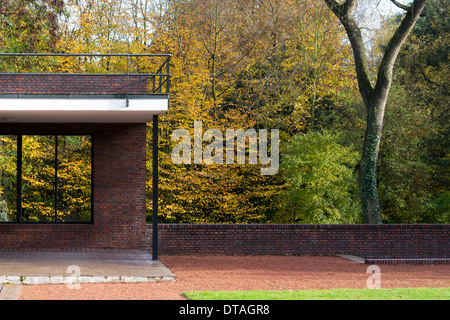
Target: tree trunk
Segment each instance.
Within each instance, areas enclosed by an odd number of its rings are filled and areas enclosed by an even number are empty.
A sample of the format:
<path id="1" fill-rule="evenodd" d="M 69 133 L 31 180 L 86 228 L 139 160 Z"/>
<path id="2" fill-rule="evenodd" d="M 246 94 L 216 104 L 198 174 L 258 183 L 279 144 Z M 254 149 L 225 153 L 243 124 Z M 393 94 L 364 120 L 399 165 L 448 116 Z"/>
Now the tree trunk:
<path id="1" fill-rule="evenodd" d="M 362 209 L 362 214 L 363 222 L 377 224 L 382 223 L 381 212 L 377 189 L 377 162 L 382 130 L 382 121 L 384 113 L 384 105 L 382 106 L 371 106 L 370 109 L 372 112 L 368 112 L 366 129 L 359 171 L 359 186 Z M 377 114 L 373 111 L 383 109 L 382 114 L 377 117 Z M 381 123 L 378 121 L 381 117 Z"/>
<path id="2" fill-rule="evenodd" d="M 325 0 L 326 4 L 339 19 L 344 27 L 350 41 L 353 51 L 359 90 L 367 112 L 367 123 L 359 171 L 359 187 L 362 204 L 362 214 L 363 222 L 377 224 L 382 222 L 382 218 L 377 189 L 377 162 L 383 124 L 384 114 L 387 99 L 392 81 L 393 69 L 394 64 L 401 47 L 414 26 L 428 0 L 414 0 L 410 6 L 403 5 L 395 0 L 390 0 L 393 4 L 406 11 L 404 18 L 389 42 L 379 67 L 375 86 L 373 86 L 370 78 L 366 52 L 360 30 L 352 14 L 357 0 L 347 0 L 342 3 L 332 0 Z"/>

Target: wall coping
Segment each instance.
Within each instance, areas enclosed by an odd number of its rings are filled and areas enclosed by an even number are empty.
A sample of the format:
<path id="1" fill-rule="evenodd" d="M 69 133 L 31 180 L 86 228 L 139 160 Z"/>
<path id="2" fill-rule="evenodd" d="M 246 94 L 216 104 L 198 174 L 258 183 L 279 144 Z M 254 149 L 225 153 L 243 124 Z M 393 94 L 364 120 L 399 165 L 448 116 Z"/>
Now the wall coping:
<path id="1" fill-rule="evenodd" d="M 264 223 L 246 224 L 230 224 L 226 223 L 222 224 L 206 223 L 162 223 L 157 224 L 160 228 L 167 229 L 175 228 L 180 229 L 196 229 L 205 228 L 228 229 L 272 229 L 276 228 L 283 229 L 357 229 L 361 228 L 384 229 L 406 229 L 410 228 L 419 229 L 429 228 L 448 229 L 450 230 L 450 224 L 273 224 L 269 223 L 265 224 Z M 147 224 L 151 226 L 151 223 Z"/>

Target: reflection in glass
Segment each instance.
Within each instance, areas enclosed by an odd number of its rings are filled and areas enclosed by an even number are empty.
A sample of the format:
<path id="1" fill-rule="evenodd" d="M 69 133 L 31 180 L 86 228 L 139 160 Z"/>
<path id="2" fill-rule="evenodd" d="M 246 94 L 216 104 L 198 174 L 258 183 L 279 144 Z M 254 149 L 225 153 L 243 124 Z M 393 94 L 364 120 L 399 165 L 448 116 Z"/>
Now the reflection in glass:
<path id="1" fill-rule="evenodd" d="M 55 220 L 55 136 L 31 136 L 23 135 L 23 153 L 22 176 L 22 221 L 27 222 L 51 222 Z"/>
<path id="2" fill-rule="evenodd" d="M 17 136 L 5 135 L 0 135 L 0 222 L 15 222 L 17 218 Z"/>
<path id="3" fill-rule="evenodd" d="M 57 222 L 87 222 L 91 221 L 91 140 L 90 136 L 58 136 L 57 172 L 58 180 L 58 190 L 57 207 L 58 209 Z"/>
<path id="4" fill-rule="evenodd" d="M 92 203 L 91 180 L 92 164 L 91 156 L 92 140 L 91 136 L 74 136 L 0 135 L 0 222 L 64 222 L 75 223 L 92 221 Z"/>

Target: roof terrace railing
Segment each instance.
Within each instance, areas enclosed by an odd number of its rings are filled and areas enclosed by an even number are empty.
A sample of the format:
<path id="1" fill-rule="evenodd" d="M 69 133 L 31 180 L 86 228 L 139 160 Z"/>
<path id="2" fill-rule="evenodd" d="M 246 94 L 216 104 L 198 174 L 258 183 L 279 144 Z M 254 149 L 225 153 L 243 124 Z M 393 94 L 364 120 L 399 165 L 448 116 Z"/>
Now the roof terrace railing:
<path id="1" fill-rule="evenodd" d="M 127 97 L 127 102 L 130 95 L 170 95 L 170 54 L 82 54 L 60 53 L 0 53 L 0 96 L 17 94 L 21 96 L 32 95 L 96 95 L 112 94 Z"/>

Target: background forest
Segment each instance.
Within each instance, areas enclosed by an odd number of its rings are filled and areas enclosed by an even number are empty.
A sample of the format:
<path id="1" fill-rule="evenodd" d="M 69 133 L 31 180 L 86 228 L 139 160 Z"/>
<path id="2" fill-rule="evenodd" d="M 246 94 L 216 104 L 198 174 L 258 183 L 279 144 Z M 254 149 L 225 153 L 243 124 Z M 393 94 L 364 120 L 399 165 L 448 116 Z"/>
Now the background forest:
<path id="1" fill-rule="evenodd" d="M 0 7 L 0 52 L 125 53 L 171 53 L 171 80 L 170 110 L 160 118 L 160 222 L 171 223 L 361 223 L 361 213 L 357 175 L 366 119 L 358 89 L 350 45 L 342 26 L 322 0 L 63 0 L 2 0 Z M 430 0 L 402 49 L 395 65 L 393 83 L 387 104 L 378 162 L 378 190 L 384 223 L 450 223 L 449 161 L 448 58 L 450 20 L 447 0 Z M 192 130 L 195 120 L 202 120 L 203 129 L 280 129 L 280 170 L 276 175 L 264 176 L 260 173 L 261 165 L 224 165 L 172 164 L 171 151 L 177 142 L 171 140 L 171 132 L 180 128 Z M 376 69 L 389 38 L 401 19 L 401 14 L 393 10 L 382 11 L 382 1 L 365 0 L 357 7 L 361 16 L 377 17 L 372 21 L 362 20 L 369 51 L 370 68 Z M 2 59 L 0 68 L 10 70 L 33 67 L 43 71 L 47 66 Z M 152 200 L 151 161 L 148 161 L 147 215 L 151 220 Z M 148 159 L 151 160 L 151 130 L 149 130 Z M 63 67 L 71 69 L 70 60 L 64 62 Z"/>

